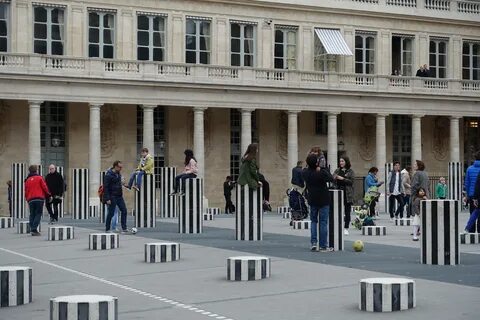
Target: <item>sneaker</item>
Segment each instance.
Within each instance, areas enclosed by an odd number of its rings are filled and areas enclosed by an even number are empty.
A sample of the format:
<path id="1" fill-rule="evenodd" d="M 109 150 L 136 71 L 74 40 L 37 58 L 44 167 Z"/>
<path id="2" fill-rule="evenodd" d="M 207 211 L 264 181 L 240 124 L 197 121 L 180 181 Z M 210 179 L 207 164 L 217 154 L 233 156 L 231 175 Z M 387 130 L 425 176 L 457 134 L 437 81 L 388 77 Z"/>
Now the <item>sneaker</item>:
<path id="1" fill-rule="evenodd" d="M 334 250 L 334 249 L 330 247 L 325 247 L 327 248 L 320 248 L 319 251 L 323 253 L 328 252 L 333 252 Z"/>
<path id="2" fill-rule="evenodd" d="M 419 241 L 418 237 L 415 237 L 411 240 L 415 241 Z"/>
<path id="3" fill-rule="evenodd" d="M 30 234 L 33 236 L 41 236 L 40 232 L 36 231 L 35 231 Z"/>
<path id="4" fill-rule="evenodd" d="M 313 251 L 317 251 L 317 246 L 316 245 L 312 245 L 311 248 L 312 253 Z"/>
<path id="5" fill-rule="evenodd" d="M 130 232 L 127 230 L 123 230 L 122 229 L 121 234 L 127 234 Z"/>
<path id="6" fill-rule="evenodd" d="M 344 229 L 344 235 L 349 235 L 349 230 L 348 229 Z"/>

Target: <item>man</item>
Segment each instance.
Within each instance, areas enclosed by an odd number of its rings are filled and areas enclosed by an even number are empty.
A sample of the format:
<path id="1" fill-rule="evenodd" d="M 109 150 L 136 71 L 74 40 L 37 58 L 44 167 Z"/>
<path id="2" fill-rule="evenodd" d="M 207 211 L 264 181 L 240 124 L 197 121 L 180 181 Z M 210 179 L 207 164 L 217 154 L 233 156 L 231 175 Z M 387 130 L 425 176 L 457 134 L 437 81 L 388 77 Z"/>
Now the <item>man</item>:
<path id="1" fill-rule="evenodd" d="M 430 69 L 429 69 L 427 64 L 424 64 L 423 67 L 424 72 L 424 76 L 422 77 L 430 77 L 431 75 Z"/>
<path id="2" fill-rule="evenodd" d="M 13 217 L 12 212 L 12 184 L 11 180 L 8 180 L 7 183 L 7 191 L 8 203 L 9 213 L 10 217 Z"/>
<path id="3" fill-rule="evenodd" d="M 387 195 L 389 198 L 389 211 L 391 219 L 399 217 L 403 219 L 404 197 L 404 191 L 402 182 L 402 178 L 400 172 L 400 164 L 398 161 L 394 161 L 393 169 L 389 175 L 387 185 Z M 396 201 L 398 202 L 398 206 L 396 211 L 394 210 L 395 202 Z"/>
<path id="4" fill-rule="evenodd" d="M 406 168 L 401 171 L 402 180 L 402 184 L 404 191 L 405 196 L 404 197 L 404 204 L 406 207 L 407 214 L 407 218 L 410 218 L 411 214 L 410 197 L 411 199 L 411 173 L 412 169 L 411 166 L 407 166 Z"/>
<path id="5" fill-rule="evenodd" d="M 473 234 L 475 231 L 475 223 L 480 213 L 479 203 L 480 197 L 480 174 L 479 174 L 476 180 L 474 192 L 474 194 L 472 198 L 472 204 L 474 207 L 472 214 L 471 214 L 469 219 L 465 228 L 465 232 L 468 233 L 472 232 Z"/>
<path id="6" fill-rule="evenodd" d="M 64 180 L 62 176 L 56 169 L 55 165 L 51 164 L 49 167 L 49 173 L 46 175 L 45 180 L 48 188 L 52 196 L 52 201 L 46 201 L 46 207 L 50 217 L 50 224 L 58 222 L 58 218 L 59 206 L 61 204 L 64 191 Z"/>
<path id="7" fill-rule="evenodd" d="M 464 186 L 466 194 L 469 207 L 470 214 L 472 214 L 475 209 L 474 198 L 475 188 L 475 184 L 478 176 L 480 172 L 480 150 L 475 155 L 475 162 L 467 169 L 464 182 Z M 480 232 L 480 223 L 477 219 L 476 228 L 474 226 L 472 232 Z"/>
<path id="8" fill-rule="evenodd" d="M 47 186 L 43 178 L 37 172 L 37 166 L 32 164 L 29 168 L 29 174 L 25 182 L 25 197 L 27 202 L 28 202 L 30 214 L 29 219 L 30 228 L 32 236 L 38 236 L 42 235 L 38 232 L 38 227 L 40 223 L 43 211 L 43 206 L 46 198 L 50 198 L 51 196 Z"/>
<path id="9" fill-rule="evenodd" d="M 305 186 L 305 184 L 302 175 L 303 167 L 302 169 L 303 163 L 302 161 L 297 161 L 297 166 L 292 169 L 292 174 L 291 183 L 293 187 L 297 189 L 300 193 L 302 193 Z"/>
<path id="10" fill-rule="evenodd" d="M 418 77 L 425 77 L 425 71 L 424 66 L 419 66 L 421 67 L 417 70 L 416 75 Z"/>
<path id="11" fill-rule="evenodd" d="M 234 183 L 231 176 L 227 176 L 225 181 L 223 185 L 225 201 L 226 201 L 225 210 L 225 214 L 234 213 L 235 211 L 235 207 L 231 199 L 231 194 L 232 190 L 234 187 Z"/>
<path id="12" fill-rule="evenodd" d="M 113 163 L 112 168 L 108 170 L 105 176 L 104 181 L 104 192 L 103 199 L 108 206 L 108 212 L 106 220 L 106 232 L 110 232 L 111 225 L 111 221 L 114 215 L 116 206 L 120 210 L 121 216 L 121 221 L 122 233 L 128 233 L 126 221 L 127 219 L 127 210 L 123 196 L 121 171 L 124 165 L 118 160 Z"/>
<path id="13" fill-rule="evenodd" d="M 142 179 L 144 174 L 150 175 L 154 175 L 154 161 L 153 157 L 149 154 L 149 150 L 146 148 L 141 149 L 141 158 L 138 166 L 135 172 L 131 175 L 128 186 L 129 189 L 133 188 L 138 191 L 140 190 L 142 183 Z"/>

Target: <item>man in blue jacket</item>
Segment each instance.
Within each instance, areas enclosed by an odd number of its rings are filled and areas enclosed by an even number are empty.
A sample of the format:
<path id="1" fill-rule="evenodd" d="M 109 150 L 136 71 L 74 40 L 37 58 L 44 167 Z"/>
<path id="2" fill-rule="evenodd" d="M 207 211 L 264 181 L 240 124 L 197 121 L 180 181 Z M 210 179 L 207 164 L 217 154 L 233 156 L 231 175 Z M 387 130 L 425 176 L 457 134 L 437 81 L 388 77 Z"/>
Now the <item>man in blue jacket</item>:
<path id="1" fill-rule="evenodd" d="M 480 172 L 480 150 L 475 155 L 475 162 L 467 169 L 464 182 L 464 186 L 468 201 L 469 205 L 470 214 L 472 214 L 475 209 L 474 200 L 475 186 L 478 176 Z M 478 219 L 476 225 L 471 232 L 480 232 L 480 222 Z"/>
<path id="2" fill-rule="evenodd" d="M 123 196 L 123 186 L 121 172 L 123 165 L 120 161 L 115 161 L 112 168 L 108 170 L 105 176 L 104 181 L 104 191 L 103 200 L 108 206 L 108 214 L 106 220 L 106 232 L 109 232 L 111 227 L 111 221 L 114 215 L 116 206 L 120 210 L 121 216 L 121 221 L 122 233 L 128 233 L 126 222 L 127 218 L 127 210 L 125 202 Z"/>

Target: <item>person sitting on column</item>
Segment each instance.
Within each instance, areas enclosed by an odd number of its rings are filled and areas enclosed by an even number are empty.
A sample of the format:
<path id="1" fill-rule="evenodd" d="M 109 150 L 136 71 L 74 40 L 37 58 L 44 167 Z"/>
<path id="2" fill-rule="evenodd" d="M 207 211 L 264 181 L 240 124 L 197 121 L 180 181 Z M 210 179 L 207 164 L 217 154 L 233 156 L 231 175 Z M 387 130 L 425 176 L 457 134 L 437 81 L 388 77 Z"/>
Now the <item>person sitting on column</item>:
<path id="1" fill-rule="evenodd" d="M 241 160 L 241 164 L 239 170 L 239 175 L 237 183 L 242 186 L 248 185 L 250 189 L 255 190 L 262 185 L 258 171 L 258 167 L 256 161 L 257 154 L 258 150 L 258 145 L 255 143 L 253 143 L 248 146 L 246 151 Z"/>
<path id="2" fill-rule="evenodd" d="M 38 174 L 38 167 L 35 165 L 31 165 L 29 168 L 29 174 L 25 181 L 25 196 L 27 203 L 28 201 L 30 215 L 29 217 L 29 221 L 31 233 L 32 236 L 38 236 L 42 235 L 38 232 L 38 227 L 40 223 L 43 211 L 43 207 L 45 200 L 52 197 L 43 177 Z"/>
<path id="3" fill-rule="evenodd" d="M 382 181 L 378 181 L 377 175 L 378 171 L 378 167 L 371 167 L 368 172 L 368 174 L 366 178 L 365 179 L 364 185 L 364 189 L 366 193 L 366 199 L 367 195 L 370 195 L 371 200 L 369 204 L 369 215 L 373 218 L 376 214 L 375 210 L 376 206 L 376 202 L 378 202 L 378 198 L 380 194 L 378 192 L 378 188 L 384 184 L 384 182 Z"/>
<path id="4" fill-rule="evenodd" d="M 262 203 L 264 212 L 271 212 L 272 210 L 272 208 L 269 202 L 270 196 L 270 186 L 269 182 L 265 179 L 265 176 L 261 173 L 260 172 L 258 173 L 259 177 L 259 181 L 261 182 L 263 189 L 263 205 Z"/>
<path id="5" fill-rule="evenodd" d="M 349 232 L 348 231 L 351 219 L 351 213 L 352 205 L 354 202 L 354 188 L 353 184 L 355 176 L 355 174 L 351 167 L 350 159 L 345 156 L 340 157 L 339 164 L 339 168 L 335 170 L 333 177 L 334 177 L 337 189 L 343 190 L 344 194 L 345 215 L 344 224 L 344 234 L 348 236 Z"/>
<path id="6" fill-rule="evenodd" d="M 405 196 L 404 197 L 404 204 L 406 207 L 407 214 L 407 218 L 410 218 L 411 214 L 411 207 L 410 203 L 411 193 L 411 166 L 407 166 L 406 168 L 401 171 L 402 179 L 402 183 L 404 191 Z"/>
<path id="7" fill-rule="evenodd" d="M 475 207 L 473 202 L 473 198 L 475 189 L 475 184 L 480 172 L 480 150 L 475 155 L 475 161 L 472 165 L 467 168 L 464 181 L 464 187 L 466 194 L 468 204 L 470 213 L 471 216 L 474 211 Z M 480 220 L 478 220 L 476 224 L 476 228 L 477 232 L 480 232 Z M 475 232 L 475 227 L 472 231 Z"/>
<path id="8" fill-rule="evenodd" d="M 183 180 L 189 179 L 196 178 L 198 174 L 198 165 L 192 150 L 187 149 L 184 151 L 185 159 L 184 163 L 185 167 L 183 172 L 175 177 L 174 186 L 174 192 L 170 195 L 183 195 L 185 190 L 179 190 L 180 185 L 180 181 L 185 181 Z"/>
<path id="9" fill-rule="evenodd" d="M 223 185 L 225 201 L 226 201 L 225 210 L 225 214 L 234 213 L 235 211 L 235 207 L 231 199 L 231 194 L 233 187 L 234 189 L 235 182 L 233 181 L 231 176 L 227 176 L 225 181 Z"/>
<path id="10" fill-rule="evenodd" d="M 412 211 L 413 219 L 412 223 L 413 227 L 413 241 L 419 241 L 418 237 L 420 234 L 420 227 L 421 223 L 420 214 L 420 209 L 421 201 L 423 200 L 427 200 L 426 192 L 425 189 L 424 189 L 420 187 L 415 195 L 414 199 L 415 199 L 412 205 Z"/>
<path id="11" fill-rule="evenodd" d="M 106 220 L 106 232 L 110 232 L 111 225 L 111 221 L 114 215 L 116 207 L 120 210 L 121 216 L 121 221 L 122 233 L 128 233 L 127 224 L 127 210 L 123 195 L 121 169 L 122 171 L 123 166 L 122 162 L 117 160 L 113 163 L 113 167 L 109 170 L 107 172 L 104 179 L 104 193 L 103 197 L 104 201 L 108 206 L 108 212 Z"/>
<path id="12" fill-rule="evenodd" d="M 303 166 L 303 161 L 298 161 L 296 166 L 292 170 L 292 176 L 291 180 L 292 188 L 295 188 L 298 192 L 303 193 L 304 187 L 305 189 L 305 184 L 302 176 Z"/>
<path id="13" fill-rule="evenodd" d="M 480 175 L 478 175 L 476 181 L 475 187 L 474 190 L 474 194 L 472 197 L 472 204 L 471 204 L 474 208 L 474 210 L 470 216 L 470 217 L 465 228 L 465 233 L 475 233 L 475 224 L 480 214 L 479 202 L 480 198 Z M 477 233 L 480 233 L 480 230 L 477 229 Z"/>
<path id="14" fill-rule="evenodd" d="M 439 182 L 440 183 L 437 183 L 435 190 L 435 195 L 438 199 L 445 200 L 448 192 L 448 188 L 446 184 L 446 180 L 445 177 L 440 177 Z"/>
<path id="15" fill-rule="evenodd" d="M 404 200 L 404 193 L 401 175 L 400 170 L 400 162 L 396 161 L 393 164 L 393 170 L 389 173 L 387 183 L 387 194 L 388 198 L 389 210 L 391 220 L 395 217 L 396 219 L 403 218 Z M 396 211 L 395 210 L 395 201 L 399 203 Z"/>
<path id="16" fill-rule="evenodd" d="M 133 188 L 137 191 L 139 191 L 142 185 L 143 175 L 147 174 L 148 175 L 154 175 L 154 161 L 153 157 L 149 154 L 149 150 L 146 148 L 141 149 L 141 156 L 139 164 L 137 168 L 130 178 L 128 186 L 129 189 Z"/>
<path id="17" fill-rule="evenodd" d="M 48 188 L 51 193 L 52 197 L 52 201 L 46 201 L 46 207 L 50 217 L 50 225 L 58 221 L 59 205 L 61 204 L 64 193 L 65 186 L 63 177 L 57 170 L 55 165 L 51 164 L 49 167 L 49 173 L 45 176 L 45 180 Z"/>
<path id="18" fill-rule="evenodd" d="M 11 180 L 8 180 L 7 183 L 7 196 L 8 200 L 9 216 L 12 217 L 13 217 L 12 212 L 12 184 Z"/>

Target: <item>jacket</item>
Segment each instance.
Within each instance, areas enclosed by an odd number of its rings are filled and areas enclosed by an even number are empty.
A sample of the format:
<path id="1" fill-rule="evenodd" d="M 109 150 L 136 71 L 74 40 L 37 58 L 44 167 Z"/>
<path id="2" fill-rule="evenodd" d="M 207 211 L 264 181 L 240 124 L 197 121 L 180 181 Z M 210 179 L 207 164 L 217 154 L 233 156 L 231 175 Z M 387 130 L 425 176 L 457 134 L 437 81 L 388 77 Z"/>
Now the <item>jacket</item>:
<path id="1" fill-rule="evenodd" d="M 377 178 L 374 174 L 370 173 L 366 176 L 365 180 L 364 185 L 365 192 L 369 192 L 367 191 L 372 187 L 379 187 L 378 179 Z"/>
<path id="2" fill-rule="evenodd" d="M 426 199 L 416 197 L 413 201 L 412 209 L 412 213 L 413 217 L 415 215 L 419 216 L 420 215 L 420 211 L 421 201 Z"/>
<path id="3" fill-rule="evenodd" d="M 197 161 L 194 159 L 190 159 L 189 163 L 185 166 L 184 173 L 187 174 L 193 174 L 198 175 L 198 168 Z"/>
<path id="4" fill-rule="evenodd" d="M 439 183 L 436 185 L 435 192 L 435 196 L 438 198 L 446 198 L 448 190 L 448 188 L 446 184 Z"/>
<path id="5" fill-rule="evenodd" d="M 404 168 L 401 172 L 402 186 L 406 195 L 411 195 L 411 178 L 409 172 L 405 169 Z"/>
<path id="6" fill-rule="evenodd" d="M 416 171 L 412 179 L 412 197 L 414 197 L 415 198 L 419 188 L 423 188 L 425 190 L 427 199 L 428 198 L 430 198 L 429 181 L 428 174 L 424 171 Z"/>
<path id="7" fill-rule="evenodd" d="M 477 160 L 467 169 L 464 182 L 464 187 L 467 194 L 467 197 L 473 197 L 475 189 L 476 180 L 478 175 L 479 175 L 480 169 L 480 160 Z"/>
<path id="8" fill-rule="evenodd" d="M 256 190 L 258 186 L 258 182 L 260 179 L 258 172 L 258 167 L 255 159 L 250 160 L 242 159 L 241 161 L 241 165 L 239 169 L 238 184 L 242 186 L 247 185 L 252 189 Z"/>
<path id="9" fill-rule="evenodd" d="M 344 180 L 336 180 L 336 185 L 337 189 L 343 190 L 345 195 L 345 203 L 349 204 L 353 204 L 354 202 L 354 191 L 353 184 L 355 176 L 354 171 L 350 169 L 343 170 L 339 168 L 335 170 L 334 174 L 340 176 L 344 178 Z"/>
<path id="10" fill-rule="evenodd" d="M 38 200 L 45 200 L 46 198 L 51 196 L 48 188 L 43 177 L 37 174 L 30 174 L 25 181 L 25 197 L 27 202 Z"/>
<path id="11" fill-rule="evenodd" d="M 477 200 L 480 200 L 480 174 L 477 178 L 475 186 L 474 194 L 473 198 Z"/>
<path id="12" fill-rule="evenodd" d="M 302 167 L 298 167 L 298 166 L 292 169 L 292 175 L 291 184 L 292 184 L 299 187 L 304 188 L 305 184 L 302 175 Z"/>
<path id="13" fill-rule="evenodd" d="M 388 188 L 388 192 L 391 194 L 393 194 L 396 181 L 396 173 L 395 171 L 391 171 L 388 176 L 388 180 L 387 184 Z M 399 181 L 398 182 L 398 190 L 400 194 L 403 194 L 404 192 L 402 180 L 402 176 L 401 172 L 398 172 Z"/>
<path id="14" fill-rule="evenodd" d="M 137 168 L 137 171 L 144 171 L 146 175 L 147 174 L 151 175 L 154 174 L 154 161 L 153 157 L 149 154 L 148 153 L 145 157 L 145 159 L 141 159 L 141 160 Z M 143 167 L 142 165 L 143 162 Z"/>
<path id="15" fill-rule="evenodd" d="M 112 169 L 109 169 L 106 174 L 104 178 L 104 182 L 103 186 L 104 188 L 103 201 L 108 202 L 106 201 L 112 200 L 113 197 L 119 197 L 123 196 L 122 182 L 122 178 L 121 174 L 116 172 Z"/>
<path id="16" fill-rule="evenodd" d="M 234 186 L 234 183 L 230 181 L 225 181 L 223 185 L 224 192 L 224 196 L 231 196 L 231 192 Z"/>
<path id="17" fill-rule="evenodd" d="M 57 196 L 62 197 L 64 193 L 64 187 L 65 189 L 64 180 L 62 176 L 59 172 L 55 171 L 54 173 L 50 173 L 45 176 L 45 181 L 50 192 L 52 196 Z"/>
<path id="18" fill-rule="evenodd" d="M 321 168 L 320 171 L 308 168 L 302 170 L 302 175 L 306 185 L 307 193 L 307 199 L 310 206 L 318 207 L 322 207 L 330 204 L 330 196 L 327 185 L 328 182 L 333 182 L 333 177 L 327 168 Z"/>

